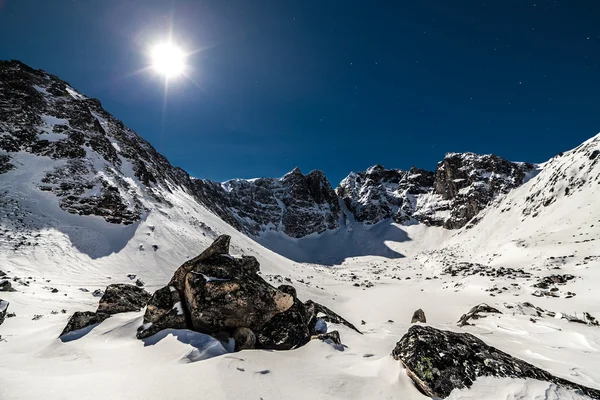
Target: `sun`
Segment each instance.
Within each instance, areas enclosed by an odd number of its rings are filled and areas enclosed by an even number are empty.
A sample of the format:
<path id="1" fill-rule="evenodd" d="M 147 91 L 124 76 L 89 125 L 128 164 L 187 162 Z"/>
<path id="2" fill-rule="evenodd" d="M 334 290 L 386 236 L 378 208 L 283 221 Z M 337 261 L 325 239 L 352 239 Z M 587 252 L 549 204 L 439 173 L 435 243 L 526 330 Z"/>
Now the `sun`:
<path id="1" fill-rule="evenodd" d="M 185 53 L 177 46 L 171 43 L 162 43 L 164 44 L 159 44 L 153 47 L 151 54 L 152 66 L 157 73 L 165 76 L 165 78 L 173 78 L 183 74 L 185 67 Z"/>

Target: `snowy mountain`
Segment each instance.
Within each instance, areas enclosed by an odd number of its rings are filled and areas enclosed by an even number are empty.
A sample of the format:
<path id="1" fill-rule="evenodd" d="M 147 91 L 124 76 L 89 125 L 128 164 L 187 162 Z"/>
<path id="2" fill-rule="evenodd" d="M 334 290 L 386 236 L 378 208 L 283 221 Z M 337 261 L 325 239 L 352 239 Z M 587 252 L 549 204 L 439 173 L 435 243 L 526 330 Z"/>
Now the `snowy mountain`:
<path id="1" fill-rule="evenodd" d="M 600 329 L 592 321 L 600 318 L 599 273 L 600 207 L 594 200 L 600 195 L 600 134 L 540 165 L 510 162 L 492 155 L 450 153 L 431 172 L 413 167 L 407 172 L 375 166 L 346 177 L 335 190 L 320 170 L 304 174 L 298 168 L 280 178 L 238 179 L 222 183 L 191 178 L 154 150 L 151 145 L 101 108 L 100 101 L 87 97 L 54 76 L 14 61 L 0 63 L 0 316 L 0 399 L 181 398 L 203 396 L 214 399 L 262 398 L 266 399 L 423 399 L 440 366 L 429 363 L 446 362 L 442 351 L 423 359 L 411 349 L 411 315 L 420 308 L 430 328 L 470 335 L 467 343 L 478 346 L 482 342 L 518 358 L 557 377 L 534 370 L 534 375 L 470 376 L 472 387 L 443 387 L 449 399 L 582 399 L 586 396 L 572 387 L 600 388 Z M 274 286 L 292 285 L 302 303 L 310 299 L 338 312 L 363 333 L 331 321 L 325 329 L 339 330 L 344 348 L 318 340 L 288 351 L 245 350 L 234 355 L 226 340 L 188 329 L 166 329 L 143 341 L 136 339 L 137 330 L 145 322 L 143 310 L 115 314 L 65 340 L 58 337 L 76 311 L 93 313 L 107 285 L 138 282 L 150 293 L 163 289 L 184 261 L 193 260 L 222 233 L 231 237 L 230 253 L 222 255 L 235 266 L 239 255 L 252 256 L 260 263 L 259 276 Z M 452 357 L 473 357 L 447 341 Z M 226 282 L 228 278 L 211 276 L 197 280 Z M 565 379 L 577 385 L 561 385 Z"/>

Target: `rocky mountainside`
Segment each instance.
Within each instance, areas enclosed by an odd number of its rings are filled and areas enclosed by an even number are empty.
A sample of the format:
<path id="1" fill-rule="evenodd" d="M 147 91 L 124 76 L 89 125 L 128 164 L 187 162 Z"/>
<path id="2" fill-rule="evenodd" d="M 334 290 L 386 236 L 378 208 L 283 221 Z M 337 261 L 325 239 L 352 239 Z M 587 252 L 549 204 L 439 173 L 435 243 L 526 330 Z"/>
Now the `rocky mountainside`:
<path id="1" fill-rule="evenodd" d="M 193 180 L 194 190 L 203 203 L 223 219 L 240 231 L 256 236 L 266 230 L 280 231 L 291 237 L 297 238 L 339 227 L 340 205 L 335 193 L 323 172 L 315 170 L 304 176 L 298 167 L 281 178 L 262 178 L 251 180 L 236 179 L 221 183 L 205 180 Z"/>
<path id="2" fill-rule="evenodd" d="M 450 153 L 438 164 L 435 173 L 413 167 L 408 171 L 392 169 L 388 170 L 378 164 L 364 172 L 352 173 L 342 181 L 336 191 L 354 215 L 357 221 L 374 224 L 384 219 L 392 218 L 398 223 L 420 223 L 454 229 L 463 227 L 470 221 L 495 198 L 520 185 L 535 172 L 536 166 L 532 164 L 510 162 L 494 155 L 478 155 L 471 153 Z"/>
<path id="3" fill-rule="evenodd" d="M 294 239 L 338 228 L 342 225 L 357 222 L 371 225 L 390 218 L 401 224 L 420 223 L 452 229 L 463 227 L 495 198 L 522 184 L 537 168 L 532 164 L 510 162 L 496 156 L 467 153 L 449 153 L 438 165 L 435 172 L 415 168 L 405 171 L 374 166 L 365 171 L 348 175 L 334 191 L 323 172 L 316 170 L 305 175 L 297 168 L 281 178 L 237 179 L 223 183 L 190 178 L 186 172 L 173 166 L 147 142 L 103 109 L 99 101 L 85 97 L 65 82 L 43 71 L 37 71 L 17 61 L 0 62 L 0 174 L 13 169 L 37 167 L 39 173 L 33 183 L 38 190 L 51 193 L 58 198 L 60 208 L 73 214 L 99 216 L 111 223 L 131 224 L 140 220 L 155 203 L 168 203 L 164 194 L 178 186 L 239 231 L 255 237 L 269 231 L 281 232 Z M 10 195 L 4 191 L 2 202 L 11 203 Z"/>

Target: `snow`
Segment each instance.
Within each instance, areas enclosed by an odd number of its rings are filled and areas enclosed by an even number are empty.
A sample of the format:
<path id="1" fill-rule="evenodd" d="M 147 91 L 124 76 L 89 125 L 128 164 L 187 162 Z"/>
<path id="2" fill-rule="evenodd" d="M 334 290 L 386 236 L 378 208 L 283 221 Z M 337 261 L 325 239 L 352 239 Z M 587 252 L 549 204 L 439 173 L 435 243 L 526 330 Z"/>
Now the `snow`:
<path id="1" fill-rule="evenodd" d="M 41 178 L 41 172 L 64 162 L 17 152 L 11 162 L 19 167 L 0 176 L 0 188 L 19 203 L 19 210 L 2 208 L 0 230 L 16 229 L 7 212 L 26 212 L 32 227 L 17 231 L 28 240 L 36 240 L 40 244 L 16 250 L 0 235 L 0 268 L 10 275 L 28 279 L 29 287 L 11 281 L 17 292 L 0 293 L 17 317 L 6 319 L 1 327 L 0 398 L 4 400 L 105 398 L 160 399 L 198 398 L 223 399 L 426 399 L 411 382 L 401 364 L 389 355 L 408 328 L 413 311 L 422 307 L 430 325 L 442 329 L 471 333 L 489 344 L 566 379 L 600 389 L 600 328 L 556 318 L 537 317 L 517 311 L 516 303 L 528 301 L 547 310 L 567 314 L 588 312 L 600 319 L 599 260 L 598 244 L 600 229 L 600 185 L 591 179 L 568 195 L 563 194 L 568 184 L 599 175 L 599 163 L 592 164 L 587 154 L 598 146 L 600 135 L 583 146 L 546 163 L 537 175 L 493 204 L 473 228 L 454 231 L 420 225 L 402 226 L 387 220 L 368 227 L 348 221 L 341 229 L 294 240 L 278 232 L 266 232 L 255 241 L 235 230 L 179 188 L 163 194 L 172 206 L 143 197 L 149 211 L 140 222 L 127 226 L 109 224 L 100 217 L 72 215 L 61 210 L 55 197 L 30 185 Z M 166 330 L 141 342 L 135 338 L 144 311 L 114 315 L 76 339 L 63 341 L 57 339 L 72 312 L 96 309 L 98 298 L 91 293 L 112 283 L 129 283 L 128 273 L 142 278 L 150 292 L 163 287 L 182 263 L 196 256 L 219 234 L 231 234 L 232 253 L 257 256 L 263 277 L 276 286 L 289 280 L 302 300 L 312 299 L 336 311 L 362 330 L 364 336 L 337 324 L 326 324 L 329 331 L 337 329 L 346 347 L 343 352 L 317 339 L 294 351 L 245 351 L 231 354 L 233 344 L 187 330 Z M 479 378 L 471 389 L 454 390 L 450 399 L 582 399 L 577 394 L 541 381 Z M 500 277 L 442 275 L 443 266 L 464 261 L 477 262 L 494 267 L 522 268 L 533 275 L 531 280 Z M 533 298 L 535 280 L 553 273 L 571 273 L 577 277 L 559 290 L 577 292 L 574 298 Z M 460 328 L 455 324 L 459 317 L 483 301 L 504 312 L 475 321 L 476 325 Z M 555 201 L 547 206 L 539 206 L 550 187 L 554 187 Z M 492 286 L 512 288 L 490 297 Z M 143 192 L 140 182 L 132 178 L 130 185 Z M 157 244 L 158 251 L 139 251 L 140 243 L 145 249 Z M 437 200 L 419 196 L 424 205 Z M 525 199 L 541 190 L 535 201 Z M 554 175 L 568 176 L 555 182 Z M 58 293 L 43 288 L 52 285 Z M 33 321 L 36 313 L 45 317 Z M 207 281 L 220 279 L 205 275 Z M 174 308 L 182 313 L 181 303 Z"/>
<path id="2" fill-rule="evenodd" d="M 88 98 L 84 96 L 71 87 L 67 86 L 66 89 L 70 96 L 76 100 L 84 100 Z"/>

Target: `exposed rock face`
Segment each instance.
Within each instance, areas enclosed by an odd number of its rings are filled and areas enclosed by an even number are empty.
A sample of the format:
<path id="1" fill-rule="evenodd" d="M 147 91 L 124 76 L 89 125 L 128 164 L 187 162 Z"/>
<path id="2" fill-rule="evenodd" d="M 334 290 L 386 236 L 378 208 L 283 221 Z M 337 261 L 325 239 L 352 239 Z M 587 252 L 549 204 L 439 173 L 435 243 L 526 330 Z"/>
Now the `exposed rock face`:
<path id="1" fill-rule="evenodd" d="M 393 169 L 389 170 L 380 165 L 376 165 L 363 172 L 352 173 L 342 181 L 336 190 L 337 195 L 345 202 L 347 209 L 351 211 L 357 221 L 374 224 L 384 219 L 391 218 L 400 223 L 409 222 L 415 211 L 416 205 L 413 200 L 413 196 L 430 192 L 434 181 L 434 173 L 413 167 L 408 171 Z"/>
<path id="2" fill-rule="evenodd" d="M 490 313 L 502 314 L 502 312 L 495 308 L 488 305 L 484 303 L 482 303 L 476 306 L 475 306 L 466 314 L 462 315 L 458 322 L 458 326 L 473 325 L 469 321 L 488 317 L 483 314 L 492 314 Z"/>
<path id="3" fill-rule="evenodd" d="M 582 386 L 555 376 L 528 363 L 514 357 L 486 344 L 471 334 L 442 331 L 428 326 L 418 325 L 413 325 L 397 344 L 392 353 L 393 358 L 401 361 L 407 369 L 408 374 L 422 392 L 427 396 L 444 398 L 448 396 L 453 389 L 471 387 L 476 378 L 484 376 L 519 378 L 528 378 L 551 382 L 582 393 L 596 399 L 600 399 L 600 391 Z"/>
<path id="4" fill-rule="evenodd" d="M 424 311 L 421 309 L 417 309 L 413 314 L 411 321 L 411 323 L 415 323 L 419 322 L 422 323 L 426 323 L 426 317 Z"/>
<path id="5" fill-rule="evenodd" d="M 98 324 L 110 317 L 110 315 L 106 313 L 90 312 L 92 311 L 81 312 L 77 311 L 70 317 L 67 324 L 61 333 L 59 337 L 61 337 L 71 332 L 79 330 L 93 325 Z"/>
<path id="6" fill-rule="evenodd" d="M 329 309 L 310 300 L 303 304 L 296 296 L 296 290 L 287 284 L 275 289 L 259 276 L 259 264 L 254 257 L 235 258 L 229 254 L 230 237 L 222 234 L 203 252 L 177 269 L 168 286 L 155 292 L 148 304 L 143 324 L 138 330 L 137 338 L 144 339 L 166 328 L 182 329 L 186 328 L 218 337 L 234 337 L 237 350 L 252 348 L 286 350 L 301 346 L 308 342 L 315 331 L 317 316 L 327 319 L 332 322 L 344 324 L 356 330 L 353 325 Z"/>
<path id="7" fill-rule="evenodd" d="M 0 299 L 0 326 L 4 321 L 7 313 L 8 307 L 10 303 L 7 301 Z"/>
<path id="8" fill-rule="evenodd" d="M 510 162 L 494 155 L 477 155 L 473 153 L 450 153 L 437 166 L 434 186 L 435 192 L 445 201 L 451 201 L 450 208 L 450 217 L 444 221 L 444 227 L 453 229 L 462 227 L 476 215 L 499 194 L 506 193 L 512 189 L 521 185 L 525 181 L 526 174 L 534 170 L 535 166 L 531 164 Z"/>
<path id="9" fill-rule="evenodd" d="M 143 289 L 134 285 L 124 284 L 111 284 L 106 289 L 101 299 L 100 299 L 97 311 L 99 313 L 113 314 L 127 312 L 138 311 L 145 306 L 150 298 L 150 294 Z"/>
<path id="10" fill-rule="evenodd" d="M 531 164 L 510 162 L 494 155 L 478 155 L 471 153 L 450 153 L 438 164 L 435 173 L 413 167 L 409 171 L 395 170 L 388 170 L 378 164 L 364 172 L 352 173 L 342 181 L 336 190 L 357 221 L 374 224 L 390 217 L 399 223 L 411 223 L 420 222 L 428 225 L 443 226 L 450 229 L 463 227 L 496 197 L 522 184 L 528 172 L 534 171 L 535 166 Z"/>
<path id="11" fill-rule="evenodd" d="M 98 100 L 87 98 L 56 77 L 40 70 L 35 70 L 17 61 L 0 61 L 0 154 L 0 173 L 5 173 L 28 161 L 26 156 L 40 156 L 57 162 L 48 162 L 49 167 L 40 181 L 33 183 L 41 190 L 53 193 L 58 198 L 61 209 L 74 214 L 101 216 L 110 223 L 130 224 L 139 220 L 145 211 L 142 200 L 143 195 L 134 189 L 129 178 L 137 179 L 147 187 L 147 195 L 158 201 L 164 201 L 163 193 L 169 190 L 167 183 L 179 186 L 191 186 L 186 173 L 174 167 L 147 142 L 105 111 Z M 20 162 L 15 162 L 14 157 L 19 157 Z"/>
<path id="12" fill-rule="evenodd" d="M 194 188 L 199 197 L 209 208 L 223 219 L 241 231 L 253 235 L 258 235 L 262 232 L 270 230 L 281 231 L 292 237 L 298 238 L 314 233 L 337 228 L 340 212 L 338 199 L 323 172 L 316 170 L 305 175 L 297 168 L 281 178 L 262 178 L 254 180 L 231 180 L 222 184 L 204 180 L 194 180 Z"/>

